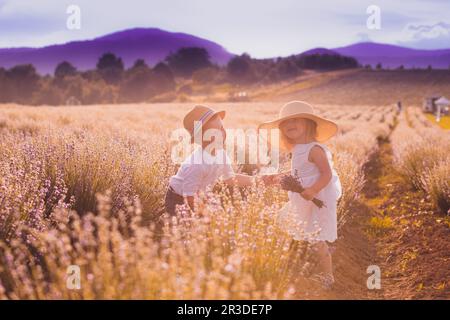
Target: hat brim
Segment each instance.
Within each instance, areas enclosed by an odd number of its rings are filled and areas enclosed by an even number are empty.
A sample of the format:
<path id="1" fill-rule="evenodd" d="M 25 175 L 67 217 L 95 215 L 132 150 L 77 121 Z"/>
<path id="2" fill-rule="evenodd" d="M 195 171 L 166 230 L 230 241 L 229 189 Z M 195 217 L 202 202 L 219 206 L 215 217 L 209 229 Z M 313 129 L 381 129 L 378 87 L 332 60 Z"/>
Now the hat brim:
<path id="1" fill-rule="evenodd" d="M 225 118 L 226 112 L 223 110 L 219 110 L 221 111 L 216 111 L 207 116 L 202 122 L 202 127 L 201 125 L 202 129 L 204 125 L 215 116 L 218 115 L 223 119 Z M 194 136 L 195 132 L 190 132 L 191 136 Z"/>
<path id="2" fill-rule="evenodd" d="M 225 118 L 226 112 L 223 110 L 219 110 L 221 111 L 216 111 L 211 114 L 203 120 L 202 126 L 203 126 L 210 120 L 215 116 L 218 115 L 223 119 Z"/>
<path id="3" fill-rule="evenodd" d="M 336 134 L 338 130 L 338 126 L 335 122 L 310 113 L 299 113 L 292 115 L 288 116 L 271 121 L 265 122 L 259 125 L 257 129 L 279 129 L 280 124 L 284 121 L 291 119 L 298 118 L 302 118 L 309 119 L 313 121 L 317 124 L 317 130 L 316 128 L 317 133 L 316 138 L 318 142 L 323 142 L 328 140 Z"/>

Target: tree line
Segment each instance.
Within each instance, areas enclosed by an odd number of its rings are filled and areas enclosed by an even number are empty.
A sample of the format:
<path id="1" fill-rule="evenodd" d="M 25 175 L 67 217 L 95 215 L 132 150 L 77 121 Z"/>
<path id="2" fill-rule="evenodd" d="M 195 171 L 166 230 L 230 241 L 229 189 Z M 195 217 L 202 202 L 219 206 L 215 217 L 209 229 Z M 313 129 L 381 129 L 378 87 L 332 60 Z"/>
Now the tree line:
<path id="1" fill-rule="evenodd" d="M 153 101 L 158 98 L 162 101 L 172 101 L 178 93 L 189 94 L 192 90 L 192 84 L 209 85 L 228 83 L 236 85 L 250 85 L 258 83 L 271 83 L 295 77 L 301 74 L 302 70 L 310 69 L 317 70 L 332 70 L 358 67 L 358 62 L 353 58 L 335 54 L 294 55 L 289 57 L 272 59 L 255 59 L 246 54 L 235 56 L 224 66 L 213 64 L 206 49 L 195 47 L 186 47 L 168 55 L 164 60 L 151 67 L 142 59 L 137 59 L 130 68 L 126 69 L 121 58 L 110 52 L 104 54 L 98 59 L 95 70 L 80 71 L 68 61 L 63 61 L 56 66 L 53 75 L 40 76 L 32 64 L 17 65 L 9 69 L 0 68 L 0 103 L 12 102 L 22 104 L 43 105 L 117 103 Z"/>

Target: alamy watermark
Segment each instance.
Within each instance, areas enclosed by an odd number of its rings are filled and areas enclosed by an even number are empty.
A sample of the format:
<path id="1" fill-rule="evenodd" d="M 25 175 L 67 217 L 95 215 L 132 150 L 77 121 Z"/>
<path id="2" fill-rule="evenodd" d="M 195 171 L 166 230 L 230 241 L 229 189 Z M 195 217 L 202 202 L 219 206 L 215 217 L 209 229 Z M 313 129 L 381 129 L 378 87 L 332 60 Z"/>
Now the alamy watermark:
<path id="1" fill-rule="evenodd" d="M 380 289 L 381 289 L 381 270 L 379 266 L 377 265 L 370 265 L 369 267 L 368 265 L 366 272 L 371 275 L 367 278 L 367 287 L 369 290 Z"/>
<path id="2" fill-rule="evenodd" d="M 81 28 L 81 8 L 77 5 L 69 5 L 66 10 L 66 14 L 68 15 L 66 22 L 66 25 L 67 29 L 72 30 L 80 30 Z"/>
<path id="3" fill-rule="evenodd" d="M 196 132 L 193 138 L 185 129 L 178 129 L 173 131 L 171 135 L 171 141 L 176 143 L 171 150 L 171 160 L 176 164 L 181 164 L 192 153 L 194 146 L 192 142 L 197 145 L 202 145 L 206 144 L 204 151 L 210 154 L 214 154 L 219 150 L 224 150 L 226 153 L 226 158 L 222 152 L 219 157 L 204 157 L 200 154 L 191 159 L 193 164 L 224 164 L 228 161 L 238 164 L 267 165 L 277 168 L 279 163 L 279 130 L 269 130 L 263 129 L 259 130 L 251 129 L 227 129 L 224 131 L 216 129 L 209 129 L 203 132 L 201 126 Z"/>
<path id="4" fill-rule="evenodd" d="M 381 28 L 381 9 L 379 6 L 375 5 L 371 5 L 367 7 L 366 12 L 369 15 L 366 21 L 366 25 L 369 30 L 380 30 Z"/>
<path id="5" fill-rule="evenodd" d="M 79 266 L 77 265 L 69 265 L 66 271 L 66 277 L 67 275 L 66 281 L 66 285 L 67 289 L 72 290 L 77 290 L 81 289 L 81 271 Z"/>

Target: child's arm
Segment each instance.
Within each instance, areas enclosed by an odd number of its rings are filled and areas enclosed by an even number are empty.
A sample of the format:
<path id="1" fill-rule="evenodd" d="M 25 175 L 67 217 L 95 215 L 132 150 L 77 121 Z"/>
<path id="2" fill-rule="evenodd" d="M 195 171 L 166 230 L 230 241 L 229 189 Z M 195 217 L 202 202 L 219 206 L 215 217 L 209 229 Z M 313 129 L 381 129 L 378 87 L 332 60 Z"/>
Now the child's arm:
<path id="1" fill-rule="evenodd" d="M 252 176 L 241 174 L 234 174 L 234 176 L 228 179 L 224 180 L 224 181 L 227 185 L 243 187 L 247 186 L 251 186 L 254 182 L 256 178 L 256 176 Z"/>
<path id="2" fill-rule="evenodd" d="M 318 168 L 320 172 L 320 176 L 318 180 L 311 186 L 307 188 L 301 194 L 304 199 L 309 200 L 313 199 L 316 194 L 321 190 L 328 185 L 332 177 L 332 172 L 325 151 L 321 147 L 315 146 L 311 150 L 309 156 L 309 161 L 315 163 Z"/>
<path id="3" fill-rule="evenodd" d="M 243 187 L 250 186 L 257 181 L 255 180 L 258 179 L 262 179 L 265 185 L 266 184 L 275 184 L 274 179 L 277 179 L 280 174 L 276 174 L 259 176 L 252 176 L 241 174 L 234 174 L 234 176 L 228 179 L 222 181 L 228 185 L 232 186 L 236 186 Z M 188 205 L 191 209 L 192 210 L 194 210 L 194 196 L 185 196 L 185 200 Z"/>
<path id="4" fill-rule="evenodd" d="M 250 186 L 255 183 L 256 183 L 257 179 L 261 179 L 264 184 L 269 185 L 273 184 L 278 183 L 280 178 L 281 178 L 282 174 L 273 174 L 257 176 L 252 176 L 241 174 L 235 174 L 234 177 L 228 179 L 223 181 L 228 185 L 230 185 L 242 187 Z"/>

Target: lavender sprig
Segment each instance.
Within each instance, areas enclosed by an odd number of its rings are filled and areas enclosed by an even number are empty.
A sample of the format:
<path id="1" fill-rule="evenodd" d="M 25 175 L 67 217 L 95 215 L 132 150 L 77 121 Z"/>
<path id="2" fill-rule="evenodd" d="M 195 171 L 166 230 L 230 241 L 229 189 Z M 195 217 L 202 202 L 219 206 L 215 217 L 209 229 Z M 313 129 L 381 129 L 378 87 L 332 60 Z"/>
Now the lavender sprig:
<path id="1" fill-rule="evenodd" d="M 283 190 L 294 192 L 301 194 L 305 189 L 302 185 L 300 181 L 293 176 L 291 175 L 286 175 L 281 178 L 281 179 L 280 183 Z M 311 201 L 319 208 L 326 207 L 323 201 L 320 200 L 314 197 Z"/>

